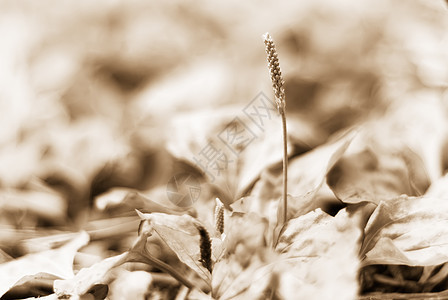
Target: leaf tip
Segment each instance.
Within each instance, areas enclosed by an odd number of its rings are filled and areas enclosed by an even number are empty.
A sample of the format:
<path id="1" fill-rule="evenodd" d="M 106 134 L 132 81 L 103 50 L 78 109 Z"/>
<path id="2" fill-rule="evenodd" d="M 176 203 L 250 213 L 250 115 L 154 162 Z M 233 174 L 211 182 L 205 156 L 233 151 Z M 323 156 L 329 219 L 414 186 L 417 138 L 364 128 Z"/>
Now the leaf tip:
<path id="1" fill-rule="evenodd" d="M 135 209 L 135 210 L 139 217 L 143 220 L 147 220 L 149 218 L 146 216 L 147 215 L 141 212 L 137 209 Z"/>

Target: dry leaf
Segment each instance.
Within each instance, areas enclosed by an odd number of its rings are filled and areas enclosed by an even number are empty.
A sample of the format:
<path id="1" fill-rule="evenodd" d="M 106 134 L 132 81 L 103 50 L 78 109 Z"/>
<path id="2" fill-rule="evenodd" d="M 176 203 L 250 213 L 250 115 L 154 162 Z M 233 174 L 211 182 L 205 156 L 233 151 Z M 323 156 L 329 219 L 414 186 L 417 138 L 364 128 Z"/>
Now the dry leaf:
<path id="1" fill-rule="evenodd" d="M 87 244 L 89 237 L 86 232 L 81 232 L 78 236 L 60 248 L 27 255 L 20 258 L 0 265 L 0 295 L 4 294 L 22 278 L 25 276 L 32 275 L 39 273 L 47 273 L 62 278 L 71 278 L 73 275 L 73 259 L 79 248 Z"/>
<path id="2" fill-rule="evenodd" d="M 446 199 L 430 197 L 412 197 L 402 196 L 395 199 L 380 203 L 371 216 L 365 229 L 365 237 L 361 251 L 362 265 L 365 266 L 373 264 L 402 264 L 410 266 L 424 266 L 437 265 L 448 262 L 448 235 L 447 231 L 448 225 L 447 217 L 448 209 Z"/>

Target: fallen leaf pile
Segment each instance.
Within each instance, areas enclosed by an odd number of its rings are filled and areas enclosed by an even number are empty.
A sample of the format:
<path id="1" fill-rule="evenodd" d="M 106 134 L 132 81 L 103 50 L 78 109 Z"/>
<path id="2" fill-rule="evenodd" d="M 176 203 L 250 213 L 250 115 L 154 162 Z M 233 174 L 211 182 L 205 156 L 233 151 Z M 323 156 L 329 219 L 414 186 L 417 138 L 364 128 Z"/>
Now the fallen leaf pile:
<path id="1" fill-rule="evenodd" d="M 169 1 L 79 1 L 71 3 L 45 0 L 38 4 L 21 0 L 0 2 L 0 212 L 0 299 L 448 299 L 448 58 L 448 11 L 445 1 L 306 0 L 295 3 Z M 285 81 L 289 167 L 287 216 L 282 216 L 282 126 L 272 94 L 261 35 L 268 30 L 276 42 Z"/>

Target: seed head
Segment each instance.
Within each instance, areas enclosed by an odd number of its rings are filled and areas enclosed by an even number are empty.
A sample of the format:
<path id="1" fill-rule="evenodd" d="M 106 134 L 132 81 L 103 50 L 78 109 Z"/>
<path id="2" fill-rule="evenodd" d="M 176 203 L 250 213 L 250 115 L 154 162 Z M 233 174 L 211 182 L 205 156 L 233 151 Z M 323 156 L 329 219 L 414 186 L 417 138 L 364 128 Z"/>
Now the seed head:
<path id="1" fill-rule="evenodd" d="M 266 50 L 268 65 L 269 70 L 275 97 L 275 99 L 279 113 L 282 113 L 285 109 L 286 104 L 285 99 L 284 82 L 280 68 L 277 51 L 274 42 L 268 32 L 263 37 L 266 48 Z"/>
<path id="2" fill-rule="evenodd" d="M 221 202 L 219 198 L 216 198 L 215 215 L 214 214 L 215 222 L 215 229 L 216 233 L 222 234 L 224 231 L 224 206 L 222 202 Z"/>
<path id="3" fill-rule="evenodd" d="M 211 243 L 209 235 L 207 231 L 203 226 L 199 224 L 195 224 L 195 225 L 199 232 L 200 238 L 200 253 L 201 257 L 200 261 L 205 268 L 209 270 L 210 274 L 212 271 L 212 262 L 211 258 L 212 250 Z"/>

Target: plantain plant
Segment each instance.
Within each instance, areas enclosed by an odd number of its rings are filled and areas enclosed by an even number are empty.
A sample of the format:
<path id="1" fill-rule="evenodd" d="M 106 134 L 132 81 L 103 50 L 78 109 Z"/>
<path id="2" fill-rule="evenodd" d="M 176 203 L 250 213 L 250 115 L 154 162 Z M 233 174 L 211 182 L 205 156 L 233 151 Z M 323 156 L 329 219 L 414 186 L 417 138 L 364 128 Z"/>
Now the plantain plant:
<path id="1" fill-rule="evenodd" d="M 286 112 L 286 100 L 284 88 L 284 82 L 280 68 L 278 56 L 274 41 L 268 32 L 263 37 L 263 38 L 266 49 L 267 58 L 269 71 L 275 98 L 276 105 L 282 121 L 283 154 L 283 178 L 282 201 L 278 204 L 277 225 L 274 235 L 273 245 L 275 246 L 279 232 L 287 220 L 287 175 L 288 167 L 287 144 L 287 135 Z"/>

